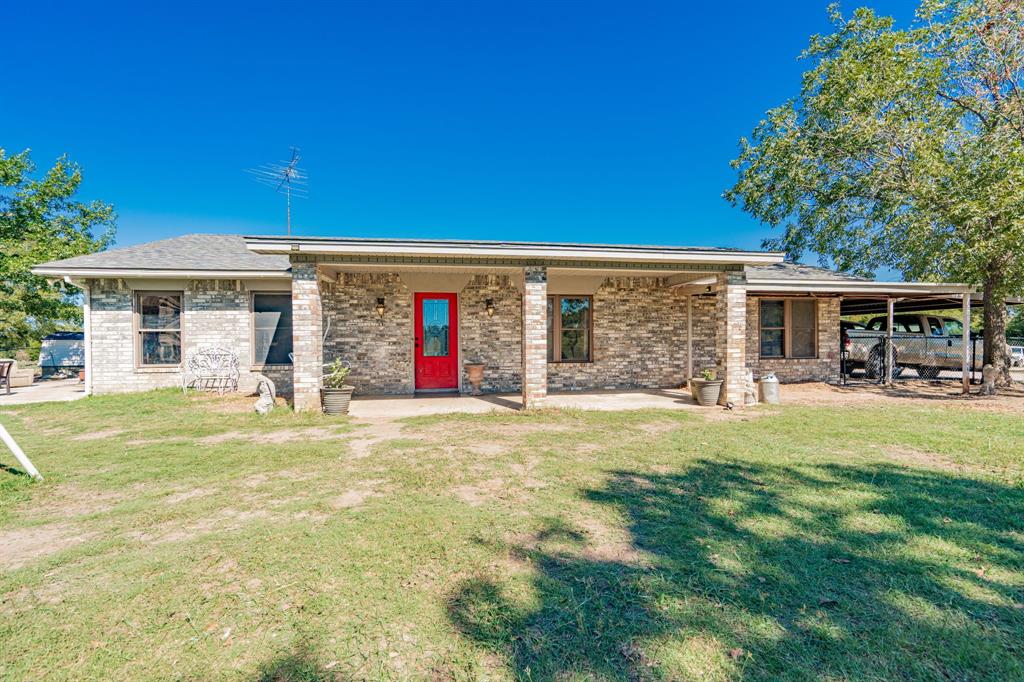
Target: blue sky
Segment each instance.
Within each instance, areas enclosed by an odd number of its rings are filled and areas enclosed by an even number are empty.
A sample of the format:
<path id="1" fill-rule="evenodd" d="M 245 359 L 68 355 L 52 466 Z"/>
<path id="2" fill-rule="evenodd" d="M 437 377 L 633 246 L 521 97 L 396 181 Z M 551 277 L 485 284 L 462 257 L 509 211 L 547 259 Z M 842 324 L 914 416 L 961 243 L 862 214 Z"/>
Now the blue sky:
<path id="1" fill-rule="evenodd" d="M 284 233 L 284 199 L 251 179 L 242 169 L 287 158 L 289 144 L 302 147 L 310 197 L 296 201 L 293 223 L 295 234 L 321 235 L 511 239 L 758 247 L 768 230 L 725 202 L 720 194 L 735 178 L 729 164 L 740 136 L 748 133 L 766 110 L 796 94 L 804 64 L 796 59 L 812 33 L 828 31 L 827 0 L 795 0 L 783 3 L 736 0 L 716 3 L 486 2 L 261 3 L 221 4 L 9 3 L 4 10 L 3 92 L 0 96 L 0 145 L 10 153 L 29 147 L 41 168 L 65 152 L 85 167 L 84 197 L 113 202 L 119 213 L 118 243 L 124 245 L 191 232 Z M 847 11 L 862 3 L 907 22 L 916 4 L 907 0 L 879 0 L 843 5 Z"/>

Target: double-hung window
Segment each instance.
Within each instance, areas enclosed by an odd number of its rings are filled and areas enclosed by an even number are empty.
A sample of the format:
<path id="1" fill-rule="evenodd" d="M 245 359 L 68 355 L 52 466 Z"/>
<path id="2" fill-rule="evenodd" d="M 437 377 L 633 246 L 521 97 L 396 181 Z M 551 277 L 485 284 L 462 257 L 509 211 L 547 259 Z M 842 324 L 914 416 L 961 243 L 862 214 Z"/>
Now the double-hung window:
<path id="1" fill-rule="evenodd" d="M 182 335 L 181 330 L 182 292 L 156 291 L 140 291 L 135 293 L 136 346 L 135 351 L 137 365 L 141 367 L 163 367 L 180 365 L 181 359 Z"/>
<path id="2" fill-rule="evenodd" d="M 815 299 L 762 299 L 760 303 L 759 318 L 760 358 L 815 358 L 817 354 L 816 344 L 817 334 L 816 320 L 817 316 L 817 303 Z"/>
<path id="3" fill-rule="evenodd" d="M 253 345 L 253 366 L 288 364 L 292 364 L 292 301 L 290 293 L 252 293 Z"/>
<path id="4" fill-rule="evenodd" d="M 547 344 L 548 362 L 584 363 L 592 361 L 592 297 L 573 295 L 551 295 L 547 301 Z"/>

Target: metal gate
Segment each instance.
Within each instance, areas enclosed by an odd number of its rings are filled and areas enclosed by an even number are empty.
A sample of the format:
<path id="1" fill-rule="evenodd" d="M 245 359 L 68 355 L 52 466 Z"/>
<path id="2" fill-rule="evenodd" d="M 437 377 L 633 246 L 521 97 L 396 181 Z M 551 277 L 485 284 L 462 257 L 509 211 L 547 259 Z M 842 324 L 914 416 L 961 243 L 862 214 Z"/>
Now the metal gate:
<path id="1" fill-rule="evenodd" d="M 845 338 L 841 352 L 841 375 L 844 384 L 859 382 L 866 383 L 884 383 L 891 372 L 892 380 L 960 380 L 962 376 L 964 338 L 959 336 L 929 336 L 921 334 L 894 333 L 891 338 L 885 335 L 859 335 L 855 333 Z M 980 335 L 969 334 L 967 341 L 970 355 L 969 366 L 971 383 L 980 382 L 983 350 Z"/>

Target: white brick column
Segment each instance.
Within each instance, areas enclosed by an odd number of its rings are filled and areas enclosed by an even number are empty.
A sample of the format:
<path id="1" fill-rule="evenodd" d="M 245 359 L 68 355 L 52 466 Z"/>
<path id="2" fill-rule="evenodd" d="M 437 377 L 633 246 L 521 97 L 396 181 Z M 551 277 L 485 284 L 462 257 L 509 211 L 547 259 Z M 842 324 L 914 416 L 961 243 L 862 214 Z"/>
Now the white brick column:
<path id="1" fill-rule="evenodd" d="M 737 407 L 742 407 L 744 402 L 746 359 L 746 327 L 747 323 L 746 306 L 746 281 L 744 273 L 722 273 L 717 279 L 716 312 L 716 362 L 718 369 L 718 377 L 724 380 L 719 405 L 730 401 Z"/>
<path id="2" fill-rule="evenodd" d="M 524 267 L 524 281 L 522 322 L 522 389 L 523 405 L 525 409 L 537 408 L 542 406 L 547 394 L 547 269 L 541 266 L 535 267 Z"/>
<path id="3" fill-rule="evenodd" d="M 323 318 L 317 266 L 312 263 L 292 263 L 292 303 L 294 407 L 296 411 L 321 410 L 320 388 L 323 366 L 322 322 Z"/>

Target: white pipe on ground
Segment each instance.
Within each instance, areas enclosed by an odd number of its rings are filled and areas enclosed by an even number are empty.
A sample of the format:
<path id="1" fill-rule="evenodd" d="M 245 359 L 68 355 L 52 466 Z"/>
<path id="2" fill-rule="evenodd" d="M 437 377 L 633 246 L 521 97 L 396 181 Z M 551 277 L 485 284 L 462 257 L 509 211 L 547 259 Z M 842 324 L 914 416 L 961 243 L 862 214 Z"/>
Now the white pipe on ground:
<path id="1" fill-rule="evenodd" d="M 44 479 L 13 438 L 2 424 L 0 424 L 0 437 L 10 450 L 11 450 L 15 457 L 25 470 L 33 479 L 40 480 Z"/>

